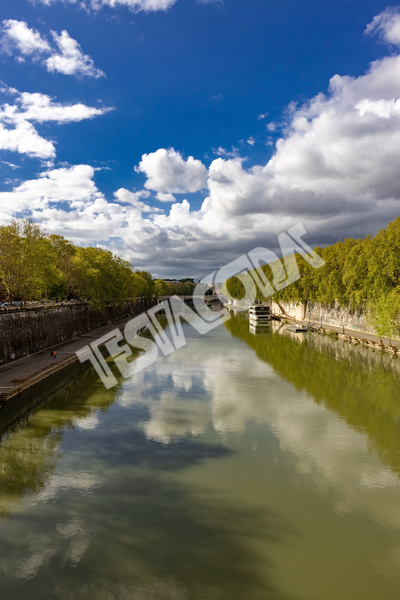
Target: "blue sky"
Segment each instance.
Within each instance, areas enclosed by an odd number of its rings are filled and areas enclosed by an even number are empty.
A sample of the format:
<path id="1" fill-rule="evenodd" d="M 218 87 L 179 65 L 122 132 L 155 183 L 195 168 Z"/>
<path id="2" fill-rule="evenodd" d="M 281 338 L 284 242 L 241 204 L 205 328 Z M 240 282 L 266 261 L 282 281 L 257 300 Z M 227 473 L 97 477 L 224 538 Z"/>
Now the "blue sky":
<path id="1" fill-rule="evenodd" d="M 276 247 L 277 234 L 301 221 L 311 245 L 329 243 L 350 235 L 360 237 L 383 226 L 399 214 L 400 70 L 400 16 L 397 7 L 374 1 L 353 2 L 240 0 L 34 0 L 2 0 L 0 46 L 0 224 L 8 223 L 14 216 L 27 216 L 77 243 L 106 246 L 131 261 L 134 266 L 162 276 L 201 276 L 256 246 Z"/>

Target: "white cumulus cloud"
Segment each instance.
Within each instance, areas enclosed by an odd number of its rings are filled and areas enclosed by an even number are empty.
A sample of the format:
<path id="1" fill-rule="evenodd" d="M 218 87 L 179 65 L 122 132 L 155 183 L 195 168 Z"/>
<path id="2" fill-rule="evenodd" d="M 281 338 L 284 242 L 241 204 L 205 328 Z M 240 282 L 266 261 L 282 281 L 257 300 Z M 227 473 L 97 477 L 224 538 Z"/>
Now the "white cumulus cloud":
<path id="1" fill-rule="evenodd" d="M 92 58 L 87 55 L 84 55 L 78 42 L 69 36 L 68 32 L 64 30 L 59 35 L 54 31 L 51 32 L 54 40 L 61 52 L 52 54 L 45 62 L 48 71 L 53 72 L 54 71 L 68 75 L 76 75 L 98 78 L 106 75 L 103 72 L 95 67 Z"/>
<path id="2" fill-rule="evenodd" d="M 43 138 L 38 132 L 32 122 L 40 123 L 51 122 L 56 122 L 60 124 L 71 122 L 77 122 L 99 116 L 112 109 L 109 108 L 97 108 L 88 106 L 81 103 L 73 104 L 63 104 L 55 102 L 52 98 L 44 94 L 36 93 L 20 93 L 16 90 L 4 89 L 3 92 L 10 93 L 15 96 L 13 104 L 7 103 L 0 105 L 0 148 L 4 150 L 10 150 L 33 157 L 45 159 L 54 158 L 56 153 L 53 141 Z"/>
<path id="3" fill-rule="evenodd" d="M 196 192 L 206 187 L 207 177 L 207 170 L 201 161 L 195 159 L 191 156 L 185 161 L 181 154 L 173 149 L 165 149 L 161 148 L 155 152 L 143 155 L 141 160 L 136 170 L 145 174 L 147 178 L 145 188 L 166 194 Z"/>
<path id="4" fill-rule="evenodd" d="M 19 114 L 25 119 L 39 122 L 56 121 L 59 123 L 78 122 L 85 119 L 89 119 L 103 114 L 112 109 L 108 108 L 97 108 L 88 106 L 81 103 L 71 104 L 63 104 L 54 102 L 52 98 L 44 94 L 38 93 L 21 93 L 19 98 L 21 110 Z"/>
<path id="5" fill-rule="evenodd" d="M 42 173 L 38 179 L 30 180 L 24 182 L 10 192 L 0 192 L 0 203 L 3 209 L 7 209 L 11 212 L 38 209 L 43 210 L 53 203 L 68 202 L 75 208 L 83 206 L 87 202 L 94 202 L 104 197 L 97 189 L 93 180 L 94 174 L 94 168 L 88 165 L 76 165 L 72 167 L 49 170 Z"/>
<path id="6" fill-rule="evenodd" d="M 357 77 L 333 75 L 326 92 L 317 95 L 301 106 L 291 105 L 288 119 L 271 159 L 267 163 L 245 168 L 243 160 L 220 149 L 219 156 L 208 167 L 193 157 L 185 158 L 175 150 L 162 148 L 143 156 L 136 170 L 146 176 L 145 188 L 157 193 L 157 200 L 172 201 L 172 194 L 192 193 L 207 188 L 209 195 L 199 208 L 187 199 L 151 212 L 151 203 L 142 192 L 134 192 L 121 188 L 108 201 L 97 189 L 93 181 L 94 172 L 87 165 L 81 196 L 62 204 L 32 196 L 31 203 L 36 203 L 30 214 L 52 232 L 57 232 L 78 242 L 98 241 L 107 245 L 137 266 L 151 270 L 156 275 L 203 275 L 258 245 L 276 249 L 276 235 L 301 221 L 308 233 L 307 243 L 329 244 L 340 236 L 360 237 L 385 225 L 400 213 L 400 180 L 399 159 L 400 137 L 400 56 L 394 54 L 372 63 L 364 74 Z M 25 188 L 20 185 L 0 199 L 0 207 L 7 199 L 8 215 L 14 214 L 20 198 L 27 198 Z M 12 107 L 2 108 L 4 115 L 14 115 Z M 29 190 L 44 184 L 29 182 Z M 51 179 L 48 173 L 37 180 Z M 89 196 L 83 192 L 91 188 Z M 4 116 L 0 122 L 6 124 Z"/>
<path id="7" fill-rule="evenodd" d="M 55 155 L 55 149 L 54 145 L 51 141 L 47 140 L 40 136 L 32 124 L 25 120 L 21 120 L 14 123 L 12 127 L 6 127 L 0 120 L 0 149 L 12 151 L 38 158 L 53 158 Z"/>
<path id="8" fill-rule="evenodd" d="M 29 28 L 26 22 L 14 20 L 2 20 L 2 50 L 8 54 L 20 53 L 24 56 L 16 55 L 17 62 L 25 62 L 25 56 L 29 56 L 36 60 L 41 60 L 49 72 L 57 72 L 68 75 L 83 76 L 98 78 L 106 75 L 101 70 L 95 67 L 93 60 L 90 56 L 84 54 L 78 42 L 71 37 L 65 29 L 59 34 L 52 30 L 53 45 L 35 29 Z M 49 55 L 46 59 L 41 58 L 44 54 Z"/>
<path id="9" fill-rule="evenodd" d="M 175 202 L 176 199 L 174 195 L 170 193 L 168 193 L 158 192 L 156 195 L 157 200 L 161 201 L 162 202 Z"/>
<path id="10" fill-rule="evenodd" d="M 37 30 L 29 28 L 26 22 L 10 19 L 6 20 L 3 20 L 3 39 L 9 51 L 11 46 L 15 46 L 23 55 L 28 55 L 45 52 L 50 52 L 50 47 L 47 41 L 40 34 Z"/>
<path id="11" fill-rule="evenodd" d="M 150 192 L 147 190 L 142 190 L 133 192 L 124 188 L 121 188 L 114 193 L 115 200 L 122 204 L 127 204 L 137 209 L 143 213 L 153 213 L 162 212 L 161 209 L 151 206 L 142 201 L 141 198 L 147 198 L 150 196 Z"/>
<path id="12" fill-rule="evenodd" d="M 368 24 L 365 31 L 367 33 L 376 33 L 380 36 L 382 40 L 388 43 L 400 46 L 400 12 L 399 7 L 388 7 L 385 11 L 374 17 L 371 23 Z"/>

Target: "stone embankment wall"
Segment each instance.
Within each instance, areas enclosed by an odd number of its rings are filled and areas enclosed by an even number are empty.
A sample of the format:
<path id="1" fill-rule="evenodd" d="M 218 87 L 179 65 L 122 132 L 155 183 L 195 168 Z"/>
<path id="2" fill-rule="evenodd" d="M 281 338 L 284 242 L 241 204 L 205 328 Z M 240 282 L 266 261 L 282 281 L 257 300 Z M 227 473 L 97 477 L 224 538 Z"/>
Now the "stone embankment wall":
<path id="1" fill-rule="evenodd" d="M 338 304 L 331 306 L 323 306 L 319 304 L 295 302 L 291 303 L 280 303 L 280 305 L 273 302 L 271 309 L 274 314 L 285 314 L 298 320 L 310 321 L 313 323 L 320 324 L 322 319 L 322 324 L 335 326 L 362 332 L 374 334 L 375 332 L 374 328 L 368 323 L 367 316 L 362 310 L 356 311 L 341 308 Z M 284 312 L 280 309 L 283 308 Z"/>
<path id="2" fill-rule="evenodd" d="M 23 309 L 0 313 L 0 366 L 47 348 L 51 347 L 100 327 L 141 313 L 153 304 L 144 298 L 127 302 L 119 306 L 110 306 L 101 310 L 95 310 L 87 304 L 79 304 Z"/>

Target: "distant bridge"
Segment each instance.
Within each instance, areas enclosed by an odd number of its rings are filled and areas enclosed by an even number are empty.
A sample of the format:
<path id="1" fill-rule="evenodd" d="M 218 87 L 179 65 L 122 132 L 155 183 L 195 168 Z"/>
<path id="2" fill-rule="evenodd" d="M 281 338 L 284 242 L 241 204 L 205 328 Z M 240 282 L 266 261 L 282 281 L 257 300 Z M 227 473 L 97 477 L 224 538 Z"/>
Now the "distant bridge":
<path id="1" fill-rule="evenodd" d="M 186 303 L 189 304 L 193 303 L 193 299 L 196 298 L 203 301 L 207 305 L 218 303 L 222 303 L 218 295 L 214 294 L 215 295 L 205 295 L 207 296 L 200 295 L 196 296 L 190 295 L 180 296 L 178 297 Z M 172 297 L 170 296 L 159 296 L 158 299 L 158 304 Z"/>

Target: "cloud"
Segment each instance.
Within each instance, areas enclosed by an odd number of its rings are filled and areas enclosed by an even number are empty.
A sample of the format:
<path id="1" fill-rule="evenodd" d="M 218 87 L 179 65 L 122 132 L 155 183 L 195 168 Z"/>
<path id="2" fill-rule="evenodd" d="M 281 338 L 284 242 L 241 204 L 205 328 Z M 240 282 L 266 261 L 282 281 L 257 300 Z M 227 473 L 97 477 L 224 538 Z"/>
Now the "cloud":
<path id="1" fill-rule="evenodd" d="M 79 209 L 89 201 L 93 203 L 97 200 L 103 199 L 103 195 L 99 192 L 93 181 L 94 173 L 93 167 L 86 165 L 77 165 L 72 167 L 49 170 L 41 173 L 38 179 L 30 180 L 24 182 L 10 192 L 0 192 L 0 203 L 3 209 L 8 210 L 10 214 L 27 210 L 31 211 L 36 209 L 45 210 L 50 204 L 65 202 L 69 202 L 72 208 Z"/>
<path id="2" fill-rule="evenodd" d="M 220 6 L 224 4 L 224 0 L 197 0 L 197 3 L 200 4 L 215 4 Z"/>
<path id="3" fill-rule="evenodd" d="M 133 12 L 150 12 L 165 11 L 172 7 L 178 0 L 83 0 L 79 2 L 79 6 L 85 7 L 86 9 L 99 10 L 106 6 L 113 8 L 120 7 L 126 7 Z M 78 4 L 77 0 L 35 0 L 49 6 L 60 1 L 72 4 Z"/>
<path id="4" fill-rule="evenodd" d="M 9 167 L 13 169 L 16 169 L 21 168 L 20 165 L 17 165 L 8 161 L 2 161 L 2 163 Z"/>
<path id="5" fill-rule="evenodd" d="M 56 121 L 61 124 L 71 122 L 78 122 L 85 119 L 89 119 L 109 112 L 112 108 L 97 108 L 88 106 L 81 103 L 73 104 L 63 104 L 54 102 L 52 98 L 46 95 L 38 93 L 21 93 L 19 99 L 22 110 L 19 114 L 25 119 L 40 122 Z"/>
<path id="6" fill-rule="evenodd" d="M 58 54 L 53 54 L 45 61 L 48 71 L 53 72 L 54 71 L 68 75 L 72 75 L 87 76 L 97 78 L 105 76 L 104 72 L 96 68 L 92 59 L 88 55 L 84 55 L 78 42 L 70 37 L 67 31 L 63 30 L 60 35 L 53 31 L 51 33 L 60 51 Z"/>
<path id="7" fill-rule="evenodd" d="M 150 192 L 147 190 L 142 190 L 135 192 L 130 191 L 124 188 L 121 188 L 114 193 L 115 200 L 122 204 L 127 204 L 137 209 L 143 213 L 158 213 L 163 212 L 159 208 L 151 206 L 141 201 L 140 198 L 147 198 L 150 196 Z"/>
<path id="8" fill-rule="evenodd" d="M 139 230 L 144 227 L 145 219 L 143 213 L 157 213 L 159 209 L 148 206 L 139 199 L 147 196 L 147 190 L 135 193 L 123 188 L 114 193 L 115 201 L 107 201 L 94 182 L 95 170 L 92 166 L 83 164 L 46 170 L 37 178 L 23 182 L 10 191 L 0 193 L 0 221 L 7 222 L 15 215 L 29 216 L 35 220 L 41 222 L 49 232 L 58 233 L 79 244 L 107 242 L 114 236 L 119 238 L 123 236 L 132 243 L 132 235 L 135 230 L 135 223 Z M 145 231 L 141 234 L 143 239 L 147 236 Z"/>
<path id="9" fill-rule="evenodd" d="M 213 149 L 213 153 L 218 156 L 222 157 L 231 158 L 239 158 L 240 154 L 240 153 L 239 149 L 233 146 L 231 150 L 232 151 L 229 151 L 221 146 L 220 145 L 217 149 Z"/>
<path id="10" fill-rule="evenodd" d="M 98 78 L 106 75 L 95 67 L 91 57 L 84 54 L 78 42 L 69 36 L 68 32 L 64 30 L 59 34 L 53 30 L 51 33 L 55 46 L 51 46 L 49 42 L 36 30 L 29 28 L 26 22 L 14 20 L 3 20 L 2 50 L 10 56 L 15 51 L 19 52 L 25 56 L 31 56 L 35 61 L 40 60 L 46 67 L 49 72 L 56 72 L 81 77 L 85 76 Z M 16 60 L 24 63 L 26 58 L 16 55 Z M 51 54 L 48 58 L 42 60 L 42 54 Z"/>
<path id="11" fill-rule="evenodd" d="M 40 33 L 37 31 L 28 27 L 26 22 L 9 19 L 7 20 L 3 20 L 3 39 L 7 44 L 7 49 L 10 51 L 11 46 L 15 46 L 23 55 L 28 55 L 45 52 L 50 52 L 50 47 L 47 41 L 41 37 Z"/>
<path id="12" fill-rule="evenodd" d="M 277 218 L 284 216 L 300 219 L 306 218 L 313 229 L 321 228 L 321 239 L 326 231 L 326 218 L 331 218 L 331 226 L 340 232 L 355 228 L 357 222 L 364 229 L 363 218 L 368 218 L 369 228 L 375 228 L 372 215 L 381 214 L 380 223 L 395 216 L 400 198 L 400 181 L 397 149 L 400 143 L 400 56 L 392 56 L 373 63 L 366 74 L 357 78 L 335 76 L 331 79 L 328 95 L 320 94 L 301 107 L 292 110 L 291 119 L 284 136 L 277 141 L 275 154 L 265 166 L 257 165 L 247 170 L 243 169 L 241 162 L 235 159 L 213 161 L 209 169 L 210 210 L 228 219 L 254 214 L 273 215 Z"/>
<path id="13" fill-rule="evenodd" d="M 158 192 L 156 195 L 157 200 L 161 201 L 162 202 L 175 202 L 176 199 L 174 195 L 170 193 L 166 193 Z"/>
<path id="14" fill-rule="evenodd" d="M 48 159 L 54 158 L 56 153 L 55 146 L 53 142 L 42 137 L 32 123 L 56 122 L 60 124 L 81 121 L 85 119 L 90 119 L 108 112 L 111 108 L 98 108 L 90 107 L 81 103 L 73 104 L 63 104 L 55 102 L 52 98 L 44 94 L 36 93 L 20 93 L 16 90 L 3 89 L 3 92 L 9 92 L 15 96 L 14 104 L 5 103 L 0 106 L 0 148 L 21 153 L 35 158 Z"/>
<path id="15" fill-rule="evenodd" d="M 175 151 L 173 148 L 167 150 L 163 148 L 149 154 L 144 154 L 136 170 L 146 175 L 147 179 L 145 187 L 149 189 L 166 194 L 196 192 L 206 187 L 207 177 L 207 169 L 200 161 L 195 159 L 191 156 L 185 161 L 180 153 Z"/>
<path id="16" fill-rule="evenodd" d="M 53 143 L 40 136 L 32 124 L 27 121 L 21 120 L 20 122 L 16 122 L 12 128 L 6 127 L 0 121 L 0 149 L 12 151 L 27 155 L 36 158 L 46 159 L 47 158 L 54 158 L 55 154 L 55 148 Z"/>
<path id="17" fill-rule="evenodd" d="M 400 11 L 399 7 L 388 7 L 386 10 L 373 18 L 372 22 L 367 25 L 365 32 L 368 34 L 377 33 L 381 39 L 387 43 L 400 46 Z"/>
<path id="18" fill-rule="evenodd" d="M 150 154 L 144 154 L 136 170 L 146 176 L 145 189 L 157 192 L 157 199 L 172 201 L 171 194 L 190 193 L 208 188 L 209 195 L 198 209 L 187 198 L 151 212 L 151 201 L 144 202 L 145 195 L 120 188 L 108 202 L 93 183 L 94 172 L 87 164 L 81 196 L 63 203 L 42 199 L 35 193 L 29 201 L 36 205 L 29 214 L 49 229 L 84 244 L 92 240 L 103 243 L 137 266 L 165 276 L 204 275 L 256 246 L 265 246 L 276 250 L 277 234 L 302 221 L 308 233 L 307 240 L 311 245 L 331 243 L 341 237 L 359 237 L 382 227 L 400 213 L 400 172 L 398 166 L 398 150 L 400 146 L 400 55 L 391 55 L 372 63 L 364 75 L 356 77 L 333 75 L 326 94 L 320 93 L 301 106 L 291 105 L 281 137 L 277 140 L 272 157 L 267 163 L 245 168 L 243 160 L 224 151 L 207 167 L 193 156 L 186 159 L 176 150 L 161 148 Z M 0 206 L 7 199 L 7 215 L 14 213 L 21 197 L 27 198 L 25 188 L 21 185 L 0 198 Z M 46 173 L 38 179 L 51 181 L 53 176 Z M 27 188 L 34 189 L 32 180 Z M 84 189 L 92 190 L 88 197 Z"/>

